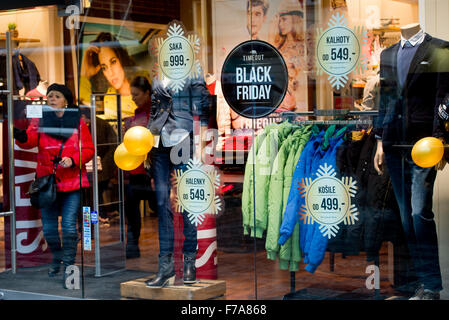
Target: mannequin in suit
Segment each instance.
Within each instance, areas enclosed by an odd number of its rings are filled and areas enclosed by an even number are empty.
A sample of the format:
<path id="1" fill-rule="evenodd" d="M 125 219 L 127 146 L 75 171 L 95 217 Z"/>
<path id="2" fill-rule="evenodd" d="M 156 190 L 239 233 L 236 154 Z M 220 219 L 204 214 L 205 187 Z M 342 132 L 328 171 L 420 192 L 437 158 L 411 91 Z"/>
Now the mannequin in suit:
<path id="1" fill-rule="evenodd" d="M 411 148 L 421 138 L 433 136 L 443 140 L 443 129 L 438 121 L 437 112 L 438 106 L 448 91 L 449 73 L 449 43 L 431 36 L 423 31 L 418 23 L 401 27 L 401 41 L 386 49 L 381 53 L 380 74 L 380 99 L 379 114 L 374 128 L 378 143 L 374 161 L 375 168 L 379 174 L 383 174 L 385 164 L 390 174 L 395 195 L 399 206 L 402 223 L 417 278 L 415 295 L 410 299 L 439 299 L 439 293 L 442 289 L 441 274 L 439 264 L 437 235 L 432 208 L 433 188 L 436 175 L 436 168 L 421 168 L 411 160 Z"/>

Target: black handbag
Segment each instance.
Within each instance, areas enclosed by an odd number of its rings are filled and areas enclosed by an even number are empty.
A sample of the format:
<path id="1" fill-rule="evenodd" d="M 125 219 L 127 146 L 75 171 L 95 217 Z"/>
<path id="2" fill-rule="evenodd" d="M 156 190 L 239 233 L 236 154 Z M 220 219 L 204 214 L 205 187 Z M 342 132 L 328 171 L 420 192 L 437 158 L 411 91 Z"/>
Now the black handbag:
<path id="1" fill-rule="evenodd" d="M 33 207 L 38 208 L 36 209 L 46 208 L 52 205 L 56 200 L 57 193 L 56 184 L 56 170 L 58 163 L 55 161 L 53 173 L 52 174 L 37 178 L 34 179 L 29 188 L 30 201 Z M 64 144 L 63 142 L 60 149 L 58 158 L 60 158 Z"/>

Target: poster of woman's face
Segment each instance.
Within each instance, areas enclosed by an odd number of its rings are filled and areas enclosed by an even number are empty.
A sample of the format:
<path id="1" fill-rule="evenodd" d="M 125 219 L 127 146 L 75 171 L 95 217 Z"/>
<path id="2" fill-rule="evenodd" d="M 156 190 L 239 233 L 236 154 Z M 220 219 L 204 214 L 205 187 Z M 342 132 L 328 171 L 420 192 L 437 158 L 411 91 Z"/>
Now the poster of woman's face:
<path id="1" fill-rule="evenodd" d="M 131 115 L 136 106 L 132 103 L 130 85 L 135 76 L 142 75 L 151 78 L 150 70 L 154 58 L 150 54 L 148 48 L 148 42 L 155 36 L 164 30 L 165 26 L 141 23 L 135 24 L 130 22 L 125 25 L 119 21 L 110 20 L 108 24 L 92 20 L 85 23 L 81 37 L 80 68 L 80 99 L 82 104 L 90 105 L 91 94 L 104 95 L 120 93 L 122 101 L 122 116 Z M 116 118 L 116 104 L 111 101 L 117 98 L 110 96 L 104 96 L 104 115 L 110 113 L 107 118 Z"/>

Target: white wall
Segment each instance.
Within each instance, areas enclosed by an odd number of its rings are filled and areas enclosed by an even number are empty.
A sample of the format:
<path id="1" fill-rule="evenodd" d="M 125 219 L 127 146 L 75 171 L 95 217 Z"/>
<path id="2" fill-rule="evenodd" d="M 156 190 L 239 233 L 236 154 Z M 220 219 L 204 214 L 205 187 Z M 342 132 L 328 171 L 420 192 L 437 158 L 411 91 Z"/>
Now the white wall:
<path id="1" fill-rule="evenodd" d="M 8 22 L 16 22 L 19 34 L 19 38 L 38 39 L 40 42 L 20 42 L 19 45 L 21 52 L 33 61 L 38 69 L 42 79 L 48 80 L 51 83 L 55 82 L 64 83 L 63 37 L 62 18 L 57 17 L 57 11 L 55 6 L 24 10 L 4 12 L 0 13 L 0 33 L 7 31 Z"/>
<path id="2" fill-rule="evenodd" d="M 365 25 L 366 20 L 369 18 L 370 10 L 368 10 L 369 7 L 374 6 L 378 8 L 379 12 L 379 18 L 383 19 L 394 18 L 399 18 L 399 24 L 404 25 L 417 22 L 419 21 L 418 6 L 418 1 L 416 0 L 347 0 L 348 8 L 353 25 Z"/>

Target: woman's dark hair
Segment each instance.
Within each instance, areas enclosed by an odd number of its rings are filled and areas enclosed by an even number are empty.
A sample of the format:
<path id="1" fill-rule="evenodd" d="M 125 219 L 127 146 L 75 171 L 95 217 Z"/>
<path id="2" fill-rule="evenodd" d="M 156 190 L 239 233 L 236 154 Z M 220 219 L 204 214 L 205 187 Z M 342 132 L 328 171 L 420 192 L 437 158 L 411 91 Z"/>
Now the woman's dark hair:
<path id="1" fill-rule="evenodd" d="M 126 49 L 122 47 L 122 46 L 115 36 L 110 33 L 106 32 L 102 32 L 96 37 L 97 38 L 90 43 L 99 48 L 104 47 L 108 47 L 112 49 L 120 61 L 120 62 L 125 69 L 128 67 L 132 67 L 136 65 L 133 59 L 129 55 Z M 93 62 L 94 66 L 98 66 L 100 63 L 97 55 L 93 55 Z"/>
<path id="2" fill-rule="evenodd" d="M 142 76 L 138 76 L 134 78 L 131 83 L 131 87 L 134 87 L 139 89 L 144 92 L 149 91 L 150 91 L 151 94 L 152 88 L 152 87 L 150 83 L 146 77 Z"/>

